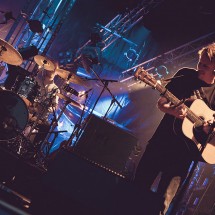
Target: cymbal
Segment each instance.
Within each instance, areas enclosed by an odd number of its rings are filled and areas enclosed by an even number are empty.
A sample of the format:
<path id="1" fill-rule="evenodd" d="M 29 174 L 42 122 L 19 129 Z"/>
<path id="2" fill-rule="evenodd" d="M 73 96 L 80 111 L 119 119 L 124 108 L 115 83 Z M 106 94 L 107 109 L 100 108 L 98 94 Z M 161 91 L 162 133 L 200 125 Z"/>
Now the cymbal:
<path id="1" fill-rule="evenodd" d="M 82 109 L 82 105 L 77 102 L 74 100 L 62 94 L 58 93 L 56 95 L 60 98 L 72 105 L 74 106 Z"/>
<path id="2" fill-rule="evenodd" d="M 20 53 L 11 45 L 9 43 L 2 39 L 0 39 L 0 61 L 2 61 L 8 64 L 15 65 L 17 66 L 22 64 L 23 60 L 23 59 Z"/>
<path id="3" fill-rule="evenodd" d="M 66 70 L 58 68 L 56 68 L 55 73 L 55 74 L 60 76 L 62 78 L 66 80 L 67 80 L 68 76 L 69 76 L 70 72 Z"/>
<path id="4" fill-rule="evenodd" d="M 53 71 L 55 70 L 55 66 L 54 62 L 51 61 L 51 60 L 44 56 L 40 55 L 36 55 L 35 57 L 34 55 L 34 60 L 39 66 L 44 68 L 44 69 L 49 71 Z"/>
<path id="5" fill-rule="evenodd" d="M 55 70 L 55 74 L 59 75 L 62 78 L 69 81 L 69 82 L 80 85 L 87 86 L 86 83 L 87 82 L 72 72 L 70 72 L 66 70 L 58 68 Z M 69 74 L 71 77 L 68 79 Z"/>

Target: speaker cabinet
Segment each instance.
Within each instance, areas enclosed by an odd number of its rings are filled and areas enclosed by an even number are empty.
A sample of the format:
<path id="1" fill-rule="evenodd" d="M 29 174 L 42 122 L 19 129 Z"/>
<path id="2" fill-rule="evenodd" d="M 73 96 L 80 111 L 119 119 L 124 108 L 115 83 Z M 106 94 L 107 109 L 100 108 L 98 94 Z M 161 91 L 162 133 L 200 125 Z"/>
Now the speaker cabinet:
<path id="1" fill-rule="evenodd" d="M 79 155 L 96 164 L 106 169 L 123 176 L 127 176 L 126 163 L 128 161 L 129 157 L 138 141 L 137 138 L 126 130 L 94 115 L 91 115 L 87 120 L 87 124 L 80 138 L 75 147 L 75 151 L 79 153 Z"/>

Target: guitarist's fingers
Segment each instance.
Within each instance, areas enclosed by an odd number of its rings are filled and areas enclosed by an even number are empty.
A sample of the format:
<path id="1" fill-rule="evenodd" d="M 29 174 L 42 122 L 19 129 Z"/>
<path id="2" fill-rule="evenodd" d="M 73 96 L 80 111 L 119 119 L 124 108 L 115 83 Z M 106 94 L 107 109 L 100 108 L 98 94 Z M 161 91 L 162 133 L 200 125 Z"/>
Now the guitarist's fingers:
<path id="1" fill-rule="evenodd" d="M 177 118 L 184 119 L 187 115 L 187 109 L 181 105 L 179 106 L 174 108 L 175 110 L 175 115 Z"/>

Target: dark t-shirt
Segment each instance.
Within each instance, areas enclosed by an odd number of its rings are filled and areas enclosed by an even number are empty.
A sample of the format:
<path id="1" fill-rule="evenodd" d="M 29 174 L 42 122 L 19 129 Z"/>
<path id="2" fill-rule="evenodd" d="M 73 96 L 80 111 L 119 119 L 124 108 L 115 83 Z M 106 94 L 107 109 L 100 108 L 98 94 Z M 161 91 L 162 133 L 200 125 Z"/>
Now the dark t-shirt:
<path id="1" fill-rule="evenodd" d="M 215 88 L 215 84 L 211 85 L 204 82 L 198 78 L 198 74 L 196 70 L 188 68 L 183 68 L 178 71 L 174 76 L 174 78 L 165 86 L 169 91 L 179 99 L 185 99 L 194 98 L 195 92 L 197 90 L 200 92 L 202 97 L 210 108 L 215 110 L 215 94 L 214 90 Z M 167 114 L 165 114 L 153 136 L 149 141 L 152 145 L 155 143 L 159 151 L 159 147 L 167 148 L 171 151 L 188 150 L 187 145 L 183 140 L 176 135 L 173 129 L 173 125 L 175 120 L 174 116 Z M 188 106 L 190 104 L 185 104 Z"/>

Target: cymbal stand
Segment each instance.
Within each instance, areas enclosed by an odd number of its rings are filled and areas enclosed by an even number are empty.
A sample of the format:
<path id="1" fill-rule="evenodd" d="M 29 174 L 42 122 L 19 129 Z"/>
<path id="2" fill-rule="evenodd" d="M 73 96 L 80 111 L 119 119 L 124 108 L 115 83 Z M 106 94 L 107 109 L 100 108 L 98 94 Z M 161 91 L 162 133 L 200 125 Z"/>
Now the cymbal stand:
<path id="1" fill-rule="evenodd" d="M 55 120 L 53 120 L 50 126 L 50 129 L 47 136 L 46 137 L 41 147 L 41 150 L 44 150 L 45 148 L 45 146 L 47 146 L 47 150 L 45 152 L 45 157 L 48 156 L 49 153 L 54 143 L 54 142 L 53 140 L 50 144 L 48 141 L 52 133 L 54 133 L 55 128 L 58 126 L 58 122 L 62 115 L 66 109 L 67 105 L 71 102 L 67 101 L 65 101 L 64 105 L 60 112 L 58 116 Z"/>
<path id="2" fill-rule="evenodd" d="M 76 138 L 74 145 L 75 147 L 76 143 L 77 142 L 81 132 L 80 132 L 82 127 L 83 121 L 82 123 L 83 119 L 83 116 L 85 111 L 87 99 L 88 99 L 88 94 L 86 94 L 86 98 L 83 107 L 84 105 L 83 111 L 82 109 L 81 115 L 78 121 L 75 125 L 73 131 L 70 136 L 68 140 L 67 141 L 67 147 L 71 147 L 72 145 L 71 143 L 74 138 L 75 136 Z"/>

